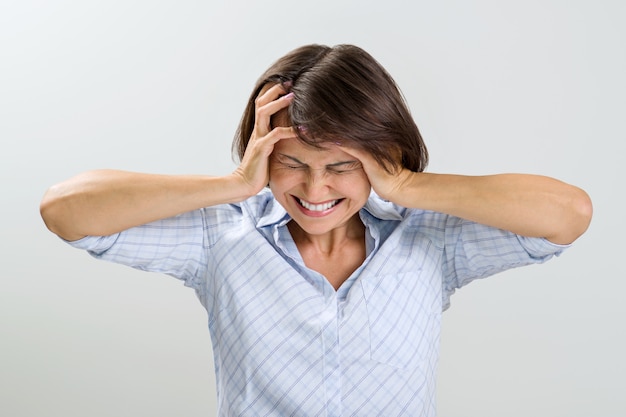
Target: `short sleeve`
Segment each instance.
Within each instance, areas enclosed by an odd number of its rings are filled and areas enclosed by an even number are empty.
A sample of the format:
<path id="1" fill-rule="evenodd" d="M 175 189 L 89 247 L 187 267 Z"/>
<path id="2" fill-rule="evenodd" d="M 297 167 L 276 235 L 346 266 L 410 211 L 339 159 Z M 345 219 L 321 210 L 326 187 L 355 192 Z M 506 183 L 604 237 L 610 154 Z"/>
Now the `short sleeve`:
<path id="1" fill-rule="evenodd" d="M 544 238 L 525 237 L 506 231 L 457 218 L 451 217 L 447 221 L 444 240 L 443 269 L 444 278 L 443 287 L 443 300 L 444 310 L 450 306 L 450 296 L 458 289 L 477 279 L 487 277 L 502 271 L 526 265 L 543 263 L 555 256 L 559 255 L 570 245 L 557 245 Z"/>
<path id="2" fill-rule="evenodd" d="M 207 265 L 207 245 L 205 237 L 206 224 L 203 210 L 197 210 L 129 229 L 119 233 L 107 236 L 88 236 L 78 240 L 67 243 L 76 248 L 85 250 L 95 258 L 130 266 L 136 269 L 167 274 L 184 281 L 186 285 L 199 290 L 201 286 L 200 280 L 205 276 Z"/>

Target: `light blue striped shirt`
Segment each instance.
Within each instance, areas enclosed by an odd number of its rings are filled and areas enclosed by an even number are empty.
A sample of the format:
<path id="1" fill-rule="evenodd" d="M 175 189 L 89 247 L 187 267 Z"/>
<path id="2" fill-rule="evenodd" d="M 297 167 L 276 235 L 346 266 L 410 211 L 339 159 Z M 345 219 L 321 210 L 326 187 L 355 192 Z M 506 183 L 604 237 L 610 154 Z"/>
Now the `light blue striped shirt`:
<path id="1" fill-rule="evenodd" d="M 441 315 L 454 291 L 472 281 L 510 268 L 545 261 L 565 248 L 539 238 L 528 238 L 438 213 L 398 207 L 373 195 L 359 214 L 366 227 L 367 259 L 336 292 L 323 276 L 305 266 L 286 226 L 290 218 L 267 189 L 240 204 L 210 207 L 131 229 L 115 235 L 103 237 L 87 237 L 71 243 L 75 247 L 86 249 L 95 257 L 177 277 L 194 289 L 207 311 L 213 346 L 220 416 L 435 416 L 435 381 L 438 358 Z"/>

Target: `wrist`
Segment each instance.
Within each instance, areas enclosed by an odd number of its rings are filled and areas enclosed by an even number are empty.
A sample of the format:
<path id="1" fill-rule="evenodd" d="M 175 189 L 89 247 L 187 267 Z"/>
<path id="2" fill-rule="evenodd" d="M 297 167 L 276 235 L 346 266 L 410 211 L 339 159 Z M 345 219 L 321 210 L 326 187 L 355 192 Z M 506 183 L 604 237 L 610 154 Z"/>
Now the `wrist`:
<path id="1" fill-rule="evenodd" d="M 229 198 L 229 203 L 235 203 L 243 201 L 257 194 L 262 188 L 249 183 L 238 171 L 232 173 L 223 177 L 225 190 L 227 190 L 227 194 Z"/>
<path id="2" fill-rule="evenodd" d="M 380 197 L 384 199 L 405 207 L 413 207 L 415 204 L 415 196 L 419 195 L 420 183 L 422 182 L 421 173 L 418 173 L 407 170 L 403 170 L 394 175 L 392 182 L 388 186 L 384 187 L 379 190 L 374 189 Z"/>

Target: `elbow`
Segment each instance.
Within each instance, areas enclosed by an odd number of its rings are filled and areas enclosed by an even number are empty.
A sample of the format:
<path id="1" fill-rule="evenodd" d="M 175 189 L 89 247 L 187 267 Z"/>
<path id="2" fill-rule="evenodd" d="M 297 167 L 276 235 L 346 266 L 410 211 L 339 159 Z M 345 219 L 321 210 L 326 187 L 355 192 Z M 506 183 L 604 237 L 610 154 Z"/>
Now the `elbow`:
<path id="1" fill-rule="evenodd" d="M 80 239 L 81 236 L 72 233 L 67 225 L 70 211 L 67 205 L 67 194 L 60 184 L 53 186 L 46 191 L 40 203 L 39 210 L 43 221 L 46 226 L 51 232 L 68 241 Z"/>
<path id="2" fill-rule="evenodd" d="M 59 209 L 61 198 L 59 194 L 58 186 L 54 186 L 46 191 L 40 203 L 39 210 L 43 221 L 47 228 L 52 232 L 58 235 L 58 221 L 59 216 L 58 213 L 63 209 Z"/>
<path id="3" fill-rule="evenodd" d="M 563 226 L 562 232 L 556 243 L 567 244 L 573 243 L 576 240 L 588 229 L 593 215 L 593 206 L 592 201 L 588 194 L 582 189 L 575 187 L 574 191 L 568 200 L 566 209 L 567 215 L 563 216 L 565 223 Z"/>
<path id="4" fill-rule="evenodd" d="M 573 204 L 574 210 L 576 212 L 577 222 L 578 237 L 584 233 L 588 228 L 590 224 L 593 214 L 593 204 L 591 199 L 589 195 L 582 189 L 578 189 L 578 195 Z"/>

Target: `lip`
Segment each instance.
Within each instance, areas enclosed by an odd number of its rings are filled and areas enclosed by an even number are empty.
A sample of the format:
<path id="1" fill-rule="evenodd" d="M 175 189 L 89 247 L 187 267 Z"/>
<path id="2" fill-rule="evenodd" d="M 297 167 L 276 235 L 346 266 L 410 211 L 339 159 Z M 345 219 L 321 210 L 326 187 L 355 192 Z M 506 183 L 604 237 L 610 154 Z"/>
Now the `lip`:
<path id="1" fill-rule="evenodd" d="M 293 195 L 292 196 L 295 204 L 301 212 L 307 216 L 312 217 L 323 217 L 328 215 L 335 211 L 341 205 L 345 199 L 344 198 L 328 200 L 324 202 L 318 203 L 313 204 L 323 204 L 328 203 L 334 201 L 338 202 L 328 209 L 322 211 L 318 211 L 310 210 L 303 206 L 300 202 L 300 198 Z"/>

